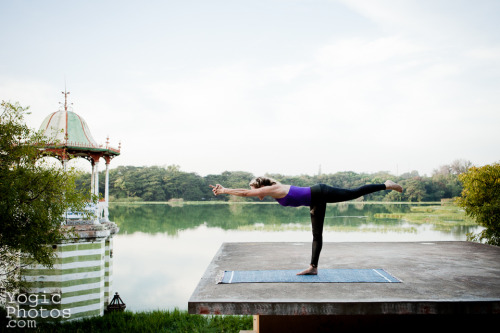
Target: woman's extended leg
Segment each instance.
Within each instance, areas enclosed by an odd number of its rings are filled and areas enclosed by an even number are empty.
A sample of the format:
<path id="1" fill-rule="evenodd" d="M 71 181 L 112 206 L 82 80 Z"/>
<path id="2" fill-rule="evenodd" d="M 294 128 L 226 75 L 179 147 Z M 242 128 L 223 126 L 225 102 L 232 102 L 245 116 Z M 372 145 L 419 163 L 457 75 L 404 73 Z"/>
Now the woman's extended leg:
<path id="1" fill-rule="evenodd" d="M 323 197 L 326 202 L 330 203 L 334 203 L 352 200 L 368 194 L 373 193 L 379 191 L 386 190 L 386 184 L 370 184 L 366 185 L 353 189 L 347 189 L 334 187 L 326 185 L 323 186 L 322 191 Z"/>

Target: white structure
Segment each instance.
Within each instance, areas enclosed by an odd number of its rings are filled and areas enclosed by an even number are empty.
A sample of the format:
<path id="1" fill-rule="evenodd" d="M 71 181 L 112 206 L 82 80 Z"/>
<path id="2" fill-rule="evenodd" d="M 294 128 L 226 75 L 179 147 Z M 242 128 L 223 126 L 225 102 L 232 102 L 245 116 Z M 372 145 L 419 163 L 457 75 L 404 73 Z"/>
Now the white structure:
<path id="1" fill-rule="evenodd" d="M 95 225 L 101 222 L 109 222 L 108 206 L 109 200 L 109 164 L 113 158 L 120 155 L 120 144 L 118 148 L 109 147 L 109 137 L 104 145 L 98 145 L 91 135 L 88 125 L 82 117 L 72 111 L 68 111 L 67 97 L 70 92 L 64 92 L 65 97 L 64 110 L 59 110 L 48 115 L 42 123 L 40 129 L 43 133 L 52 142 L 43 148 L 46 153 L 58 158 L 65 169 L 70 158 L 82 157 L 90 161 L 92 166 L 91 181 L 91 193 L 99 197 L 99 166 L 101 158 L 105 159 L 105 188 L 104 195 L 99 202 L 98 206 L 94 207 L 96 219 L 94 221 Z"/>
<path id="2" fill-rule="evenodd" d="M 41 303 L 34 308 L 38 310 L 39 318 L 54 318 L 58 312 L 60 319 L 73 319 L 103 314 L 106 307 L 112 300 L 113 237 L 118 231 L 116 224 L 109 221 L 108 215 L 109 185 L 109 164 L 112 159 L 120 154 L 120 149 L 111 148 L 108 141 L 104 146 L 95 142 L 84 119 L 68 109 L 67 100 L 68 93 L 64 92 L 65 98 L 64 109 L 50 114 L 43 122 L 40 128 L 52 142 L 43 148 L 47 153 L 58 158 L 65 168 L 69 159 L 79 157 L 89 160 L 92 167 L 91 192 L 99 196 L 99 163 L 101 158 L 105 159 L 106 171 L 104 196 L 97 205 L 89 205 L 89 209 L 95 212 L 95 218 L 89 221 L 76 213 L 68 212 L 65 225 L 60 227 L 68 231 L 66 240 L 60 244 L 50 244 L 56 253 L 56 261 L 52 270 L 36 264 L 22 270 L 22 276 L 31 284 L 28 293 L 36 295 L 42 300 L 47 300 L 51 303 L 45 306 Z M 34 309 L 30 304 L 26 309 Z"/>

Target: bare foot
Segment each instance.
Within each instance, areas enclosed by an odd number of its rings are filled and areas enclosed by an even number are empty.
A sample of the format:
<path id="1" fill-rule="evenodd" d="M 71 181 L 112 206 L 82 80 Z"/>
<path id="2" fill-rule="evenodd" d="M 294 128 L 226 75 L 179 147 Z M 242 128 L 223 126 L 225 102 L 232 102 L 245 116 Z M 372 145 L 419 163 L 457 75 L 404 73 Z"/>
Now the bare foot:
<path id="1" fill-rule="evenodd" d="M 317 267 L 313 267 L 312 264 L 309 268 L 303 271 L 296 274 L 297 275 L 317 275 L 318 269 L 317 271 Z"/>
<path id="2" fill-rule="evenodd" d="M 394 190 L 398 192 L 402 193 L 403 189 L 402 186 L 390 180 L 385 181 L 386 189 L 390 190 Z"/>

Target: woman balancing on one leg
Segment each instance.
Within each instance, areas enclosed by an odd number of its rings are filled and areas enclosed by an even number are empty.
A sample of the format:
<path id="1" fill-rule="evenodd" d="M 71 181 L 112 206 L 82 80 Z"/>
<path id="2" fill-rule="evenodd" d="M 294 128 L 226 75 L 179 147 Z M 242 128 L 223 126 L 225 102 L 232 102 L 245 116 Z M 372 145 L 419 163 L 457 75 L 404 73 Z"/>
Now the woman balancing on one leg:
<path id="1" fill-rule="evenodd" d="M 316 275 L 318 270 L 317 267 L 322 246 L 322 237 L 325 213 L 327 203 L 333 203 L 351 200 L 374 192 L 385 190 L 394 190 L 402 193 L 402 187 L 388 179 L 384 184 L 373 184 L 365 185 L 355 189 L 348 189 L 338 188 L 323 184 L 319 184 L 309 187 L 299 187 L 291 185 L 284 185 L 270 178 L 259 177 L 252 180 L 249 185 L 251 189 L 235 189 L 225 188 L 218 183 L 216 186 L 210 185 L 214 194 L 227 194 L 244 197 L 248 196 L 257 197 L 262 200 L 266 196 L 270 196 L 278 201 L 283 206 L 290 206 L 294 207 L 303 206 L 309 206 L 312 226 L 313 239 L 312 246 L 312 256 L 309 268 L 296 275 Z"/>

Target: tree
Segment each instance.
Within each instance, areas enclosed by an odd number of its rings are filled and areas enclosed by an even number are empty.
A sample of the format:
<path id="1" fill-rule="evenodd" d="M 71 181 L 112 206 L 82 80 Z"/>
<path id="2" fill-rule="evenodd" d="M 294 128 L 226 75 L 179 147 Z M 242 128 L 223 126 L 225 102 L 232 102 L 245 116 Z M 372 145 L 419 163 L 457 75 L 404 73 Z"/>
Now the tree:
<path id="1" fill-rule="evenodd" d="M 405 182 L 405 195 L 410 202 L 421 202 L 424 197 L 426 193 L 424 184 L 421 177 L 416 177 L 411 179 L 410 179 Z"/>
<path id="2" fill-rule="evenodd" d="M 486 228 L 482 232 L 477 235 L 471 235 L 468 239 L 478 241 L 485 241 L 486 243 L 499 246 L 500 244 L 500 164 L 496 163 L 491 165 L 486 165 L 482 167 L 470 167 L 467 172 L 460 174 L 459 178 L 463 185 L 462 195 L 457 201 L 458 205 L 464 208 L 467 215 L 475 219 L 478 224 Z"/>
<path id="3" fill-rule="evenodd" d="M 37 262 L 51 268 L 55 254 L 50 245 L 58 243 L 65 237 L 65 229 L 60 226 L 64 219 L 64 213 L 69 209 L 78 212 L 84 211 L 85 206 L 91 196 L 76 190 L 75 179 L 78 173 L 73 169 L 65 172 L 62 168 L 58 168 L 43 158 L 43 150 L 38 148 L 47 143 L 47 139 L 42 137 L 41 133 L 30 129 L 24 122 L 24 116 L 27 112 L 27 108 L 23 108 L 17 103 L 2 102 L 0 120 L 0 282 L 0 287 L 12 292 L 23 285 L 18 275 L 21 266 Z"/>

